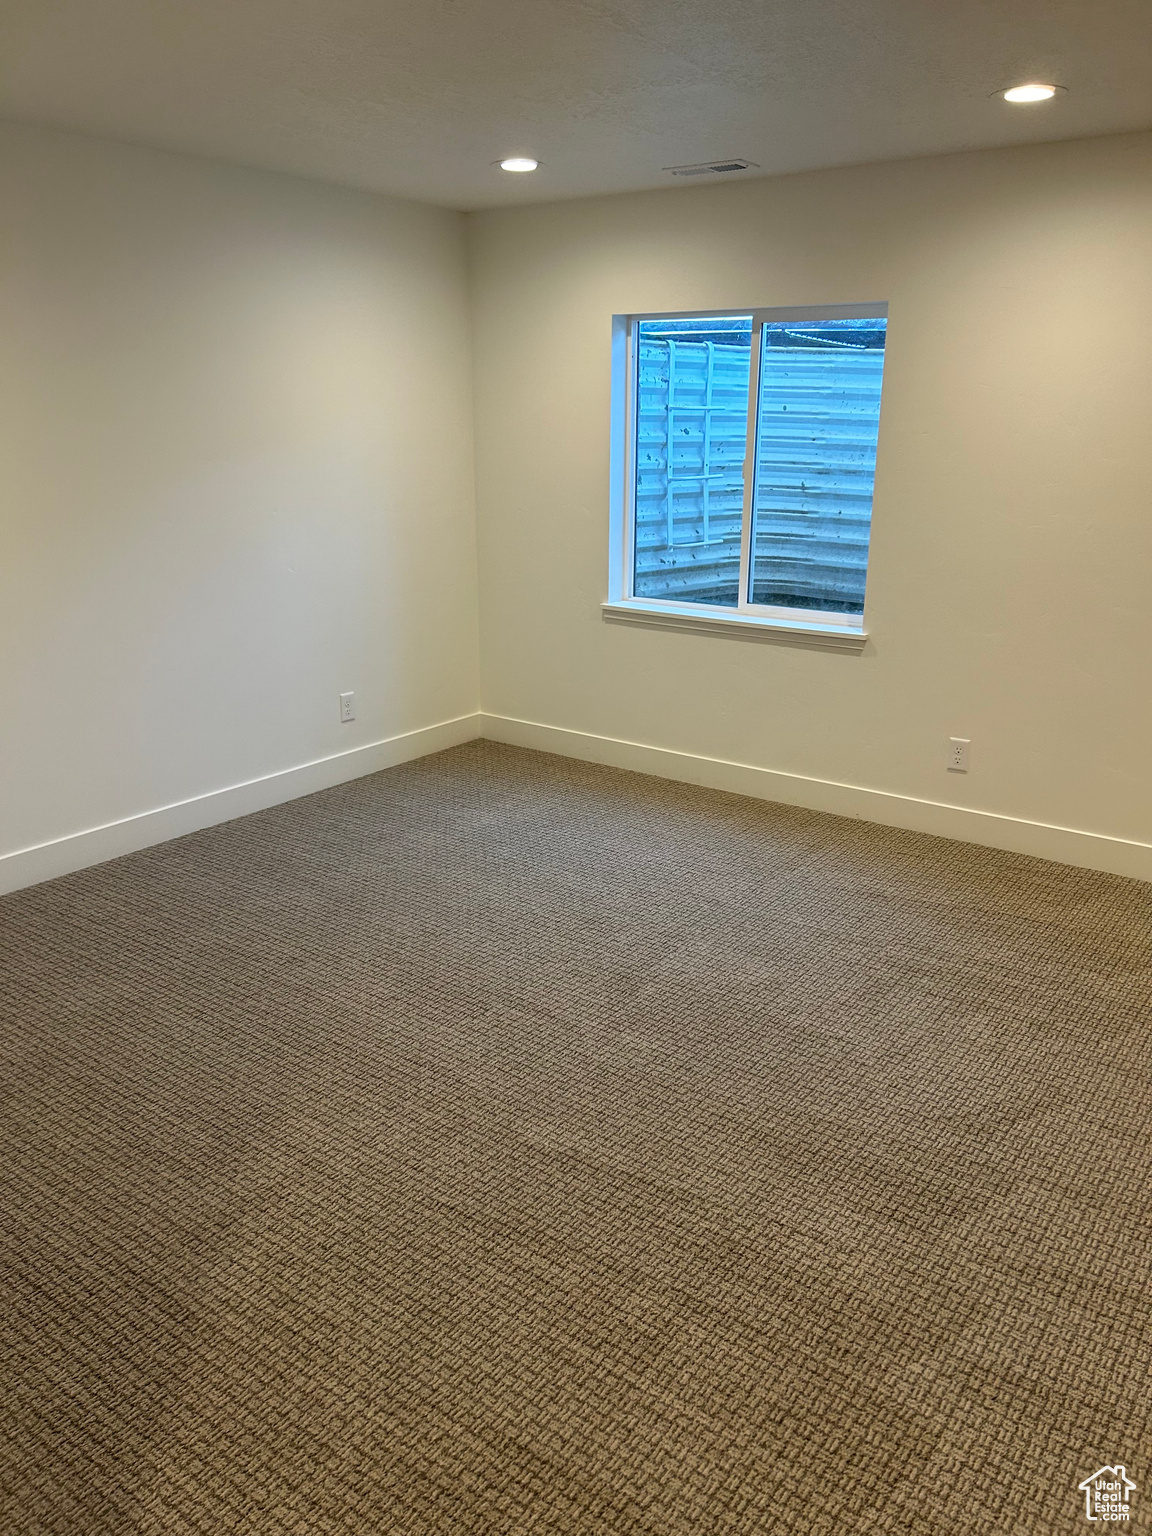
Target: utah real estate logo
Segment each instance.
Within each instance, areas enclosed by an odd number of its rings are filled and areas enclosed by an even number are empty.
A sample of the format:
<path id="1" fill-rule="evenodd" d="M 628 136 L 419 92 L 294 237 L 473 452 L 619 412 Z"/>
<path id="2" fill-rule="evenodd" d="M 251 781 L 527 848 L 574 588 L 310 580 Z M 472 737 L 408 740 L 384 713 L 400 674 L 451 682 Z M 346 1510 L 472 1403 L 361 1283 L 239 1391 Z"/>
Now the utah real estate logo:
<path id="1" fill-rule="evenodd" d="M 1137 1485 L 1129 1478 L 1124 1465 L 1106 1465 L 1078 1484 L 1078 1489 L 1085 1497 L 1085 1512 L 1087 1521 L 1115 1523 L 1124 1522 L 1130 1520 L 1130 1502 Z"/>

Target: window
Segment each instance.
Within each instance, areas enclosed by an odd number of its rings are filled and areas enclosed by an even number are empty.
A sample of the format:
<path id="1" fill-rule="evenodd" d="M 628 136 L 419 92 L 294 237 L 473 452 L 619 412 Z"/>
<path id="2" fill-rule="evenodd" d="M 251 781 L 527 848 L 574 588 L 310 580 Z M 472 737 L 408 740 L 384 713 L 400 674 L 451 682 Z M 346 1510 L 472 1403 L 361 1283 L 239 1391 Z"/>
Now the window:
<path id="1" fill-rule="evenodd" d="M 856 647 L 863 642 L 863 615 L 887 321 L 886 305 L 618 318 L 615 355 L 613 443 L 613 578 L 606 616 L 716 628 L 737 622 L 767 631 L 817 634 Z"/>

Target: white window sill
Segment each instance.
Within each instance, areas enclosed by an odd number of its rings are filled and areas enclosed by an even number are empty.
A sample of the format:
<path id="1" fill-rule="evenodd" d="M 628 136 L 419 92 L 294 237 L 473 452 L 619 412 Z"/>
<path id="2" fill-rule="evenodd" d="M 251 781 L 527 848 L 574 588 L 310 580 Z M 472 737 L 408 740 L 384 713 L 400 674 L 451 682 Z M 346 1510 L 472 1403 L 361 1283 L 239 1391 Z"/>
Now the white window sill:
<path id="1" fill-rule="evenodd" d="M 602 614 L 606 621 L 781 643 L 787 643 L 859 653 L 869 637 L 859 623 L 821 622 L 807 616 L 795 619 L 747 612 L 730 612 L 718 607 L 690 604 L 664 603 L 625 599 L 602 603 Z"/>

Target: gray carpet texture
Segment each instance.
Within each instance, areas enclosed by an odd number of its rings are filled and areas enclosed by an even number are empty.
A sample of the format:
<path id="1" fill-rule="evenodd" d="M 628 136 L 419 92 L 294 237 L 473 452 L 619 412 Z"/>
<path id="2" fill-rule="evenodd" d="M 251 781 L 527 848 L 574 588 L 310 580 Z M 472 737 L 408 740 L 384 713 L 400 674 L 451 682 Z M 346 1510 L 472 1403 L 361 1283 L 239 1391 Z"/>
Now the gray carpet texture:
<path id="1" fill-rule="evenodd" d="M 711 1533 L 1043 1533 L 1088 1530 L 1081 1480 L 1117 1464 L 1136 1485 L 1126 1530 L 1152 1531 L 1150 1216 L 1152 1212 L 1152 886 L 479 741 L 15 894 L 0 903 L 2 1082 L 0 1202 L 0 1533 L 11 1536 L 707 1536 Z"/>

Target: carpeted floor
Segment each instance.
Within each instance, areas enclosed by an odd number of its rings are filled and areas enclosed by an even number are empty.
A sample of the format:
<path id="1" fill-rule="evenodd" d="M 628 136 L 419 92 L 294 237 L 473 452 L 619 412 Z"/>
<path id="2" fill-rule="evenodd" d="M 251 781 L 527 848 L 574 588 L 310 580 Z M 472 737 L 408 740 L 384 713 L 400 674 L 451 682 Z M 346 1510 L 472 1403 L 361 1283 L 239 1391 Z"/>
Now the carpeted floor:
<path id="1" fill-rule="evenodd" d="M 1086 1529 L 1080 1479 L 1119 1461 L 1138 1485 L 1128 1529 L 1152 1530 L 1150 1335 L 1152 886 L 478 742 L 30 890 L 0 902 L 0 1009 L 3 1013 L 0 1528 L 4 1535 L 391 1536 L 705 1536 L 709 1533 L 1049 1533 Z"/>

